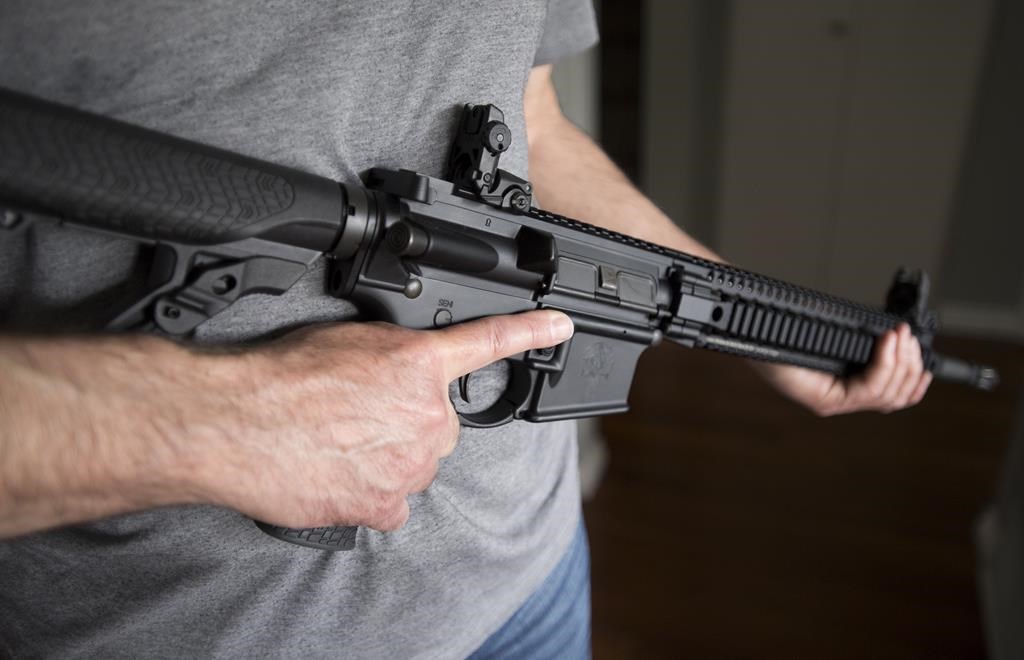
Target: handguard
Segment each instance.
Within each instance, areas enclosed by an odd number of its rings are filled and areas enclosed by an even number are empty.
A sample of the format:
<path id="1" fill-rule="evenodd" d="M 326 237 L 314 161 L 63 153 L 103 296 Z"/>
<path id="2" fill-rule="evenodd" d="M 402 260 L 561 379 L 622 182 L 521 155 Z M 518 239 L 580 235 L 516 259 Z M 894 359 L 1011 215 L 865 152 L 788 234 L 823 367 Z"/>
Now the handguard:
<path id="1" fill-rule="evenodd" d="M 151 331 L 182 338 L 245 294 L 285 292 L 320 257 L 328 258 L 327 293 L 353 301 L 365 316 L 416 329 L 430 329 L 489 316 L 546 308 L 564 311 L 575 322 L 575 336 L 556 347 L 525 352 L 510 359 L 509 382 L 501 398 L 485 411 L 459 415 L 464 426 L 491 427 L 515 421 L 541 422 L 624 412 L 636 364 L 642 350 L 667 338 L 679 344 L 848 375 L 867 366 L 879 335 L 906 321 L 921 342 L 923 363 L 939 379 L 991 390 L 999 380 L 991 368 L 936 354 L 931 345 L 938 324 L 927 308 L 928 281 L 922 272 L 899 271 L 883 311 L 672 250 L 532 207 L 532 185 L 498 168 L 500 157 L 511 145 L 512 135 L 495 106 L 464 107 L 443 180 L 404 170 L 370 169 L 363 186 L 349 185 L 0 89 L 0 239 L 36 221 L 67 222 L 136 239 L 152 247 L 152 266 L 145 293 L 109 320 L 107 329 Z M 257 523 L 266 533 L 293 543 L 327 550 L 352 549 L 357 528 L 325 527 L 298 530 Z"/>

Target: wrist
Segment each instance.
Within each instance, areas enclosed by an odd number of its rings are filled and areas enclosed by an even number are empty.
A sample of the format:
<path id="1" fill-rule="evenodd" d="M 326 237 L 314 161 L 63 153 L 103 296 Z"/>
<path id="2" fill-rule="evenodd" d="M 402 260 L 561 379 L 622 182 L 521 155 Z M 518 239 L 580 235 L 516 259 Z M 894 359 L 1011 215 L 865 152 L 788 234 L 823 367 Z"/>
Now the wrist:
<path id="1" fill-rule="evenodd" d="M 187 349 L 175 346 L 180 353 L 175 358 L 174 380 L 181 391 L 161 412 L 153 426 L 153 431 L 165 453 L 157 462 L 159 483 L 155 483 L 154 496 L 164 499 L 151 505 L 198 503 L 231 506 L 235 504 L 232 495 L 234 483 L 244 479 L 249 446 L 246 428 L 253 422 L 244 411 L 253 411 L 246 399 L 257 395 L 252 390 L 254 366 L 252 353 L 243 351 L 222 351 L 203 349 Z"/>
<path id="2" fill-rule="evenodd" d="M 244 354 L 193 349 L 163 341 L 158 358 L 160 371 L 147 388 L 145 414 L 134 417 L 140 427 L 137 434 L 148 442 L 132 465 L 124 465 L 123 478 L 127 487 L 137 495 L 135 505 L 141 508 L 180 504 L 223 504 L 221 494 L 225 481 L 232 479 L 231 468 L 239 454 L 233 446 L 238 438 L 238 402 L 249 379 L 245 377 L 246 361 Z"/>

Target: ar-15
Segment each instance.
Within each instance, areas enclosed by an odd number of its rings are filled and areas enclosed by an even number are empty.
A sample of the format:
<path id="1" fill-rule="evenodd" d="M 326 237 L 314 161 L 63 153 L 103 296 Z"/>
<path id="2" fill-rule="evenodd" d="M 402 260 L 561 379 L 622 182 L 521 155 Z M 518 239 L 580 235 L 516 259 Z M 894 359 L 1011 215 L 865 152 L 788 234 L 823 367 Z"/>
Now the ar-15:
<path id="1" fill-rule="evenodd" d="M 679 252 L 532 207 L 532 185 L 497 167 L 513 136 L 494 105 L 464 107 L 443 180 L 404 170 L 370 169 L 363 188 L 174 137 L 0 89 L 0 227 L 13 232 L 35 220 L 56 220 L 142 240 L 155 250 L 147 291 L 107 324 L 108 329 L 152 331 L 183 338 L 240 297 L 253 292 L 280 294 L 294 284 L 318 258 L 329 259 L 326 294 L 353 300 L 365 315 L 411 328 L 428 329 L 487 316 L 548 307 L 566 312 L 576 325 L 572 339 L 552 349 L 529 351 L 510 360 L 509 381 L 503 396 L 486 411 L 459 415 L 464 426 L 491 427 L 517 420 L 537 422 L 624 412 L 637 360 L 644 349 L 667 338 L 680 344 L 847 375 L 869 363 L 877 337 L 905 320 L 921 343 L 924 364 L 937 378 L 991 390 L 998 380 L 995 370 L 933 352 L 936 316 L 927 309 L 928 280 L 923 273 L 900 270 L 890 290 L 884 311 Z M 260 524 L 267 533 L 299 544 L 334 550 L 353 547 L 356 528 L 332 527 L 295 530 Z"/>

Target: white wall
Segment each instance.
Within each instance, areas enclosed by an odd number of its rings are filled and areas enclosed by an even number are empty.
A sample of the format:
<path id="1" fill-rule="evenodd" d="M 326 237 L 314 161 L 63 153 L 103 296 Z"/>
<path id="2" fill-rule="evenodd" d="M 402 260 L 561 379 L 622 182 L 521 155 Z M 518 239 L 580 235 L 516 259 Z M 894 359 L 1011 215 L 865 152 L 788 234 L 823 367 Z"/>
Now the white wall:
<path id="1" fill-rule="evenodd" d="M 993 203 L 988 192 L 995 177 L 1019 176 L 1020 130 L 1019 112 L 1006 108 L 1007 91 L 996 92 L 984 116 L 976 119 L 980 87 L 994 77 L 1006 88 L 1018 79 L 1024 38 L 1024 6 L 1014 0 L 730 0 L 648 0 L 643 181 L 649 195 L 681 225 L 741 266 L 870 303 L 880 303 L 896 266 L 924 267 L 935 280 L 935 299 L 948 329 L 1024 337 L 1024 287 L 1019 246 L 1006 246 L 998 237 L 1020 237 L 1017 197 Z M 1000 50 L 985 58 L 993 23 L 1003 31 Z M 1011 14 L 1022 27 L 1008 33 Z"/>

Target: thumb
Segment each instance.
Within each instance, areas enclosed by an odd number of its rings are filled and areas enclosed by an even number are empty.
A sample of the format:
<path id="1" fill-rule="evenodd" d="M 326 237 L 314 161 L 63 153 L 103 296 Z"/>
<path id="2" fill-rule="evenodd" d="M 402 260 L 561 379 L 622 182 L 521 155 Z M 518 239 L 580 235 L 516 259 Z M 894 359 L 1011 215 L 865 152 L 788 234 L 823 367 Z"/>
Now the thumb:
<path id="1" fill-rule="evenodd" d="M 539 310 L 520 314 L 489 317 L 452 326 L 436 332 L 439 349 L 448 380 L 452 380 L 492 363 L 531 349 L 548 347 L 561 343 L 573 335 L 573 324 L 569 317 L 563 313 L 550 310 Z"/>

